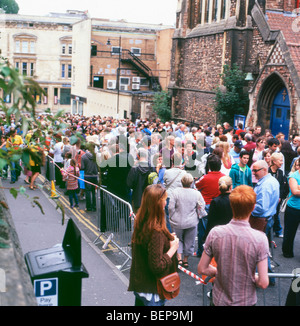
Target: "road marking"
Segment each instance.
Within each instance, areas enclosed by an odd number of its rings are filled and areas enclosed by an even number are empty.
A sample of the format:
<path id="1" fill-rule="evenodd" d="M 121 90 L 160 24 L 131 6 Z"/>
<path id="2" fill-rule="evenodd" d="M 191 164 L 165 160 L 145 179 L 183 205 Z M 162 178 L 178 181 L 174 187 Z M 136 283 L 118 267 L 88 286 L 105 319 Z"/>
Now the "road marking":
<path id="1" fill-rule="evenodd" d="M 88 219 L 82 215 L 82 213 L 86 213 L 81 209 L 74 208 L 73 207 L 72 212 L 78 220 L 81 223 L 93 233 L 105 244 L 106 240 L 101 234 L 98 230 L 97 226 L 96 226 Z M 60 196 L 58 200 L 63 204 L 65 208 L 69 208 L 69 203 L 65 197 L 61 193 Z M 116 250 L 116 248 L 109 244 L 108 249 L 102 250 L 105 251 L 109 251 Z M 44 183 L 46 180 L 43 175 L 39 175 L 40 180 Z"/>

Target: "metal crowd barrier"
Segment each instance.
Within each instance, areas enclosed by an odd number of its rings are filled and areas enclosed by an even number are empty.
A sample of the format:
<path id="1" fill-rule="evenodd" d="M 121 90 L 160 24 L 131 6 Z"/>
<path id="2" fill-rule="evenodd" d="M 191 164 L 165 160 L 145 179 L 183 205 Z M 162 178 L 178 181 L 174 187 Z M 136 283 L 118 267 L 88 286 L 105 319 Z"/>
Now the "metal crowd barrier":
<path id="1" fill-rule="evenodd" d="M 131 258 L 131 240 L 135 215 L 133 212 L 132 207 L 129 203 L 103 188 L 99 187 L 97 190 L 97 215 L 98 228 L 101 234 L 95 239 L 94 244 L 98 244 L 99 237 L 103 236 L 107 239 L 102 248 L 105 250 L 110 242 L 121 251 L 127 258 L 120 268 L 121 271 Z"/>
<path id="2" fill-rule="evenodd" d="M 100 235 L 94 240 L 94 244 L 98 244 L 98 241 L 103 235 L 106 239 L 102 249 L 107 249 L 109 243 L 111 243 L 127 257 L 126 260 L 120 268 L 122 270 L 123 268 L 131 258 L 131 240 L 134 221 L 134 215 L 131 204 L 122 199 L 98 185 L 93 185 L 96 187 L 97 197 L 97 225 Z M 50 182 L 55 179 L 55 163 L 52 157 L 47 156 L 46 167 L 46 177 Z M 77 178 L 78 180 L 87 181 Z"/>
<path id="3" fill-rule="evenodd" d="M 296 296 L 296 292 L 293 293 L 296 289 L 292 290 L 292 282 L 295 282 L 295 287 L 299 292 L 300 288 L 300 274 L 295 275 L 294 273 L 269 273 L 268 276 L 276 279 L 276 286 L 270 286 L 265 290 L 257 288 L 257 302 L 256 306 L 268 306 L 268 300 L 272 300 L 272 304 L 269 304 L 269 306 L 275 306 L 274 302 L 278 301 L 276 306 L 282 306 L 286 305 L 288 295 Z M 202 305 L 205 306 L 211 305 L 213 285 L 212 283 L 206 283 L 198 282 L 202 287 Z"/>

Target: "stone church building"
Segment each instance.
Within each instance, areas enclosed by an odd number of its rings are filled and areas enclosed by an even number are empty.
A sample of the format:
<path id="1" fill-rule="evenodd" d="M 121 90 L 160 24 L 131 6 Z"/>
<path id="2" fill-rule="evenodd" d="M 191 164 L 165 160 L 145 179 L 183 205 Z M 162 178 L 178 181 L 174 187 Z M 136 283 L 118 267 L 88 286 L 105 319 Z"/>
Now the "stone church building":
<path id="1" fill-rule="evenodd" d="M 299 0 L 178 0 L 176 28 L 173 39 L 171 77 L 169 88 L 172 95 L 172 111 L 174 118 L 201 124 L 205 122 L 216 124 L 216 115 L 214 111 L 214 101 L 216 88 L 221 85 L 220 75 L 224 65 L 232 66 L 235 62 L 242 71 L 250 77 L 246 83 L 246 90 L 249 94 L 249 109 L 246 121 L 246 126 L 254 126 L 259 125 L 264 129 L 271 129 L 273 134 L 283 132 L 286 136 L 299 133 L 300 121 L 300 21 Z"/>

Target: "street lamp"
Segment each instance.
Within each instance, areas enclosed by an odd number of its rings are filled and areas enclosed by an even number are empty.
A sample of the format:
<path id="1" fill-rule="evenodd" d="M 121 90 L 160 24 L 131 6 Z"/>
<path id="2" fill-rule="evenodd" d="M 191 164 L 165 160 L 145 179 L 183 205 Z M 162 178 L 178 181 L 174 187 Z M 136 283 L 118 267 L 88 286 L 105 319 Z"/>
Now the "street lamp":
<path id="1" fill-rule="evenodd" d="M 117 120 L 119 117 L 119 101 L 120 85 L 119 86 L 120 82 L 119 80 L 120 78 L 120 74 L 121 56 L 121 35 L 119 38 L 119 59 L 117 73 L 117 78 L 116 82 L 117 90 Z M 111 46 L 111 39 L 108 39 L 106 44 L 107 46 Z"/>

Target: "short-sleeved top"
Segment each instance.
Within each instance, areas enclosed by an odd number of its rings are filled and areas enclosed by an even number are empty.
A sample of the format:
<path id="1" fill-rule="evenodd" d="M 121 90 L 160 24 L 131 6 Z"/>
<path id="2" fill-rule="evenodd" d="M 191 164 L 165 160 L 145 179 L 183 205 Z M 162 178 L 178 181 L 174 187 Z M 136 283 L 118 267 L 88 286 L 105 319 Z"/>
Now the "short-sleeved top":
<path id="1" fill-rule="evenodd" d="M 255 279 L 256 265 L 261 261 L 267 258 L 269 254 L 269 247 L 267 238 L 265 233 L 256 230 L 251 227 L 248 221 L 244 220 L 236 220 L 232 219 L 227 225 L 218 226 L 212 229 L 208 235 L 204 247 L 207 256 L 214 257 L 217 265 L 217 273 L 213 290 L 213 301 L 216 306 L 250 306 L 255 305 L 257 301 Z"/>
<path id="2" fill-rule="evenodd" d="M 293 196 L 288 200 L 287 205 L 288 206 L 292 208 L 300 210 L 300 197 L 294 196 Z M 300 186 L 300 175 L 299 170 L 291 174 L 288 178 L 288 181 L 291 177 L 292 178 L 296 179 L 298 186 Z M 292 194 L 290 190 L 289 196 L 293 195 Z"/>

